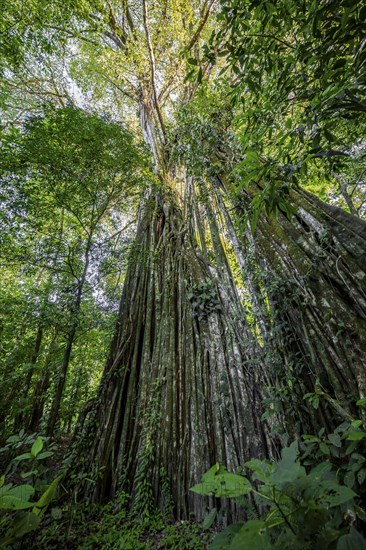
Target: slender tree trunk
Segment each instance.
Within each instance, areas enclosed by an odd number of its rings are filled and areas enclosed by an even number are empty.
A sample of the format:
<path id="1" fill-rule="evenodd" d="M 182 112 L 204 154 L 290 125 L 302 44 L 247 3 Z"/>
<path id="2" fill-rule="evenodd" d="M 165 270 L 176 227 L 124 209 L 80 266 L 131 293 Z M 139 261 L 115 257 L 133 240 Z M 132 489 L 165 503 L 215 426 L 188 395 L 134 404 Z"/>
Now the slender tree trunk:
<path id="1" fill-rule="evenodd" d="M 24 391 L 20 394 L 21 389 L 12 376 L 15 362 L 12 356 L 16 352 L 22 341 L 22 336 L 27 327 L 23 326 L 23 332 L 21 329 L 13 350 L 7 358 L 2 381 L 2 387 L 5 394 L 0 402 L 0 426 L 4 425 L 7 419 L 9 419 L 12 411 L 12 407 L 15 402 L 23 396 L 24 398 Z M 35 343 L 29 364 L 33 366 L 33 361 L 36 362 L 41 344 L 43 335 L 40 331 L 40 326 L 39 324 Z M 28 373 L 27 380 L 29 375 Z"/>
<path id="2" fill-rule="evenodd" d="M 32 410 L 28 418 L 28 422 L 27 429 L 33 432 L 38 431 L 40 427 L 40 423 L 43 416 L 47 395 L 47 392 L 50 386 L 51 378 L 51 362 L 57 346 L 57 340 L 58 332 L 56 331 L 52 338 L 44 363 L 42 375 L 35 388 L 33 396 Z"/>
<path id="3" fill-rule="evenodd" d="M 72 314 L 72 321 L 70 330 L 68 336 L 61 369 L 59 375 L 56 387 L 56 392 L 52 404 L 47 427 L 47 435 L 52 436 L 58 419 L 62 397 L 64 389 L 74 341 L 79 323 L 79 317 L 84 286 L 89 266 L 90 258 L 90 252 L 92 240 L 92 232 L 89 233 L 84 256 L 84 266 L 82 274 L 78 283 L 76 298 L 71 314 Z"/>
<path id="4" fill-rule="evenodd" d="M 34 348 L 32 356 L 30 362 L 27 375 L 22 393 L 21 399 L 24 403 L 28 396 L 28 395 L 35 369 L 41 347 L 43 335 L 43 328 L 42 323 L 40 320 L 38 327 Z M 16 416 L 14 424 L 14 432 L 21 428 L 24 421 L 24 412 L 21 412 Z"/>
<path id="5" fill-rule="evenodd" d="M 337 182 L 341 193 L 348 207 L 351 214 L 355 216 L 360 217 L 359 213 L 355 206 L 353 202 L 352 197 L 348 192 L 347 187 L 347 183 L 343 181 L 342 180 L 341 176 L 335 173 L 333 173 L 333 177 Z"/>

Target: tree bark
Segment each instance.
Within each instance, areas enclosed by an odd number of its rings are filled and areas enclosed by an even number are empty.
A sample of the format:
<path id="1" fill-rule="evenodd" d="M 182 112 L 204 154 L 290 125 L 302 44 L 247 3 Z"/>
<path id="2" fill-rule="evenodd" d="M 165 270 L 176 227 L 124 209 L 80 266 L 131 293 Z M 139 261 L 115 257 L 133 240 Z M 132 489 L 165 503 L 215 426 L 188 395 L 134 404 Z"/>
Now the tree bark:
<path id="1" fill-rule="evenodd" d="M 56 392 L 52 404 L 49 418 L 47 426 L 47 435 L 52 436 L 54 432 L 58 418 L 63 393 L 66 382 L 66 378 L 70 361 L 72 349 L 79 323 L 79 318 L 84 287 L 90 261 L 90 252 L 92 240 L 92 233 L 90 231 L 86 245 L 84 257 L 84 265 L 82 274 L 78 283 L 76 296 L 72 311 L 71 312 L 72 318 L 70 331 L 69 331 L 61 369 L 59 375 L 56 387 Z"/>
<path id="2" fill-rule="evenodd" d="M 298 395 L 297 405 L 292 401 L 291 409 L 296 412 L 299 431 L 324 425 L 333 426 L 343 420 L 328 399 L 322 398 L 322 393 L 338 401 L 343 409 L 351 416 L 357 414 L 354 401 L 366 395 L 366 289 L 366 222 L 338 208 L 322 202 L 318 198 L 303 190 L 293 190 L 289 200 L 296 209 L 296 213 L 290 221 L 281 212 L 277 220 L 261 217 L 254 240 L 258 259 L 268 272 L 263 279 L 270 300 L 273 319 L 272 330 L 273 338 L 271 344 L 276 347 L 283 359 L 280 378 L 291 376 L 296 378 L 293 396 Z M 321 405 L 320 412 L 308 407 L 308 414 L 304 413 L 306 405 L 303 400 L 303 395 L 308 392 L 318 393 Z M 284 370 L 291 363 L 291 373 Z"/>
<path id="3" fill-rule="evenodd" d="M 33 353 L 31 358 L 25 383 L 22 393 L 21 399 L 24 403 L 28 395 L 35 369 L 41 347 L 43 335 L 43 328 L 42 323 L 40 320 L 38 327 Z M 14 423 L 14 431 L 17 432 L 21 428 L 24 421 L 24 412 L 20 412 L 16 417 Z"/>
<path id="4" fill-rule="evenodd" d="M 263 371 L 252 364 L 258 349 L 242 312 L 238 316 L 238 302 L 228 265 L 217 240 L 215 249 L 217 264 L 207 264 L 194 237 L 197 229 L 193 219 L 185 215 L 171 191 L 166 191 L 165 197 L 152 195 L 143 205 L 134 249 L 129 262 L 115 335 L 97 399 L 97 404 L 86 425 L 80 444 L 87 462 L 84 467 L 96 483 L 87 482 L 83 490 L 91 499 L 102 501 L 112 497 L 119 486 L 133 496 L 133 511 L 140 514 L 157 504 L 163 510 L 173 498 L 175 518 L 186 518 L 193 512 L 200 519 L 204 513 L 202 498 L 188 491 L 198 481 L 205 470 L 217 461 L 233 470 L 251 456 L 265 457 L 273 454 L 275 446 L 260 418 L 261 402 L 261 389 L 267 382 Z M 204 298 L 196 291 L 200 284 L 215 289 L 211 301 L 206 301 L 206 310 L 198 308 Z M 212 239 L 217 237 L 216 228 L 212 227 Z M 170 495 L 166 494 L 167 483 L 170 488 Z"/>
<path id="5" fill-rule="evenodd" d="M 51 365 L 53 356 L 56 350 L 58 333 L 56 330 L 50 342 L 48 351 L 45 360 L 41 377 L 36 384 L 33 396 L 32 407 L 31 412 L 28 417 L 26 426 L 29 431 L 34 432 L 39 431 L 42 417 L 43 417 L 44 409 L 47 397 L 47 392 L 50 386 L 51 378 Z"/>

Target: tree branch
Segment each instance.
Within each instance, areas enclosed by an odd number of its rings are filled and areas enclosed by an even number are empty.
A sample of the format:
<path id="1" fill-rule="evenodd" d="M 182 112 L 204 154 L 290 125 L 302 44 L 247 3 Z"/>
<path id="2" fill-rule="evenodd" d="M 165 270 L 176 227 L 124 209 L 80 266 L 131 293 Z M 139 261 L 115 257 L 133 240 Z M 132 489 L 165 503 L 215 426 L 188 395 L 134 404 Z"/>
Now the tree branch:
<path id="1" fill-rule="evenodd" d="M 191 50 L 199 38 L 204 27 L 207 21 L 212 7 L 216 0 L 210 0 L 208 7 L 206 11 L 203 15 L 197 29 L 189 43 L 186 48 L 188 51 Z"/>
<path id="2" fill-rule="evenodd" d="M 155 59 L 152 44 L 149 28 L 147 8 L 146 0 L 143 0 L 143 16 L 144 26 L 148 47 L 150 63 L 151 83 L 154 103 L 157 113 L 163 135 L 165 136 L 165 127 L 161 112 L 157 95 L 156 87 L 155 82 Z"/>

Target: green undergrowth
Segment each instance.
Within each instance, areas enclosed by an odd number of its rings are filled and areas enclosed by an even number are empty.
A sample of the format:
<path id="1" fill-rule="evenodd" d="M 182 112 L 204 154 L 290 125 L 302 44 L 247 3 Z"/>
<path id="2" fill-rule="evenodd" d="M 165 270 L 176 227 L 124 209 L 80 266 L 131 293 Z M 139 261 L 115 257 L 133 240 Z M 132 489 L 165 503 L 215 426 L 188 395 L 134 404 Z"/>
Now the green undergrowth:
<path id="1" fill-rule="evenodd" d="M 202 510 L 215 498 L 216 507 L 209 510 L 201 525 L 193 521 L 171 521 L 172 509 L 167 512 L 153 511 L 150 504 L 137 513 L 128 494 L 121 492 L 106 505 L 81 503 L 70 497 L 65 498 L 67 470 L 59 467 L 56 473 L 52 462 L 58 449 L 47 438 L 38 434 L 26 435 L 23 430 L 18 434 L 9 437 L 0 454 L 10 460 L 0 479 L 0 547 L 12 550 L 64 549 L 90 550 L 94 549 L 113 550 L 207 550 L 366 550 L 366 424 L 364 420 L 366 398 L 357 401 L 359 417 L 342 423 L 330 434 L 323 428 L 316 434 L 303 434 L 282 450 L 282 457 L 276 461 L 253 459 L 244 463 L 234 474 L 218 463 L 211 467 L 191 490 L 202 497 Z M 225 505 L 226 499 L 234 499 L 242 520 L 216 535 L 221 526 L 228 523 L 229 511 Z M 314 406 L 316 394 L 306 394 L 306 399 L 312 399 Z"/>
<path id="2" fill-rule="evenodd" d="M 78 504 L 61 508 L 61 517 L 57 518 L 49 516 L 41 529 L 34 536 L 28 547 L 33 550 L 40 548 L 47 550 L 55 548 L 85 550 L 99 549 L 108 550 L 204 550 L 212 538 L 212 534 L 202 528 L 196 523 L 188 521 L 172 522 L 157 511 L 148 518 L 142 519 L 137 519 L 130 515 L 127 509 L 128 495 L 123 493 L 105 506 L 95 505 L 89 506 Z"/>
<path id="3" fill-rule="evenodd" d="M 230 526 L 216 537 L 209 546 L 210 550 L 366 550 L 366 438 L 365 423 L 360 418 L 349 422 L 344 422 L 328 435 L 322 427 L 317 435 L 303 435 L 282 450 L 280 461 L 272 461 L 253 459 L 245 463 L 245 472 L 230 473 L 221 465 L 215 464 L 204 474 L 200 483 L 190 489 L 203 496 L 226 497 L 235 499 L 239 505 L 249 506 L 254 503 L 257 514 L 252 518 Z M 361 409 L 365 407 L 366 399 L 360 399 L 357 404 Z M 211 514 L 211 520 L 215 521 L 215 508 Z"/>
<path id="4" fill-rule="evenodd" d="M 27 434 L 22 430 L 7 439 L 4 447 L 0 448 L 0 456 L 4 473 L 0 477 L 0 548 L 9 550 L 68 549 L 88 550 L 95 549 L 112 550 L 167 549 L 205 549 L 212 536 L 208 530 L 191 521 L 172 522 L 169 514 L 146 509 L 142 516 L 130 511 L 130 496 L 122 492 L 106 505 L 80 503 L 71 498 L 65 498 L 65 481 L 67 474 L 64 468 L 56 461 L 58 452 L 57 447 L 41 434 Z"/>

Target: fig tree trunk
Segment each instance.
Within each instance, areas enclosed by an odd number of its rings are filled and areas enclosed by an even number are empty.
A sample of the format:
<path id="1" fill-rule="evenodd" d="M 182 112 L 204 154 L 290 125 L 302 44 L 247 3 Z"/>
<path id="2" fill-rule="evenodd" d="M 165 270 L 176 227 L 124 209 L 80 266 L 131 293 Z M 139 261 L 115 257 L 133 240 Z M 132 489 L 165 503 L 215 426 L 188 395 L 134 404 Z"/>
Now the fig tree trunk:
<path id="1" fill-rule="evenodd" d="M 169 509 L 178 518 L 187 518 L 192 511 L 199 519 L 204 513 L 202 497 L 189 492 L 189 487 L 198 482 L 202 473 L 217 461 L 233 470 L 251 456 L 266 457 L 274 453 L 274 443 L 268 435 L 266 424 L 260 421 L 262 388 L 267 382 L 264 369 L 257 366 L 258 346 L 247 324 L 213 215 L 209 224 L 211 254 L 197 239 L 197 235 L 206 235 L 208 227 L 203 225 L 203 216 L 192 215 L 196 199 L 192 181 L 186 178 L 184 201 L 171 189 L 166 188 L 144 200 L 135 243 L 126 277 L 115 335 L 92 417 L 86 423 L 82 438 L 84 447 L 88 445 L 86 470 L 96 481 L 85 486 L 86 493 L 93 500 L 104 500 L 112 496 L 119 486 L 133 496 L 133 509 L 139 514 L 156 505 L 165 510 Z"/>
<path id="2" fill-rule="evenodd" d="M 293 190 L 289 200 L 297 211 L 290 220 L 281 212 L 277 219 L 261 216 L 254 239 L 257 260 L 261 267 L 263 284 L 269 297 L 272 325 L 267 345 L 282 358 L 277 374 L 277 380 L 292 379 L 293 387 L 289 393 L 287 410 L 292 415 L 286 418 L 288 427 L 291 423 L 298 433 L 325 426 L 333 427 L 341 421 L 362 414 L 355 408 L 355 402 L 366 395 L 366 222 L 338 208 L 325 203 L 304 190 Z M 307 407 L 303 397 L 306 393 L 313 393 L 320 408 Z"/>

